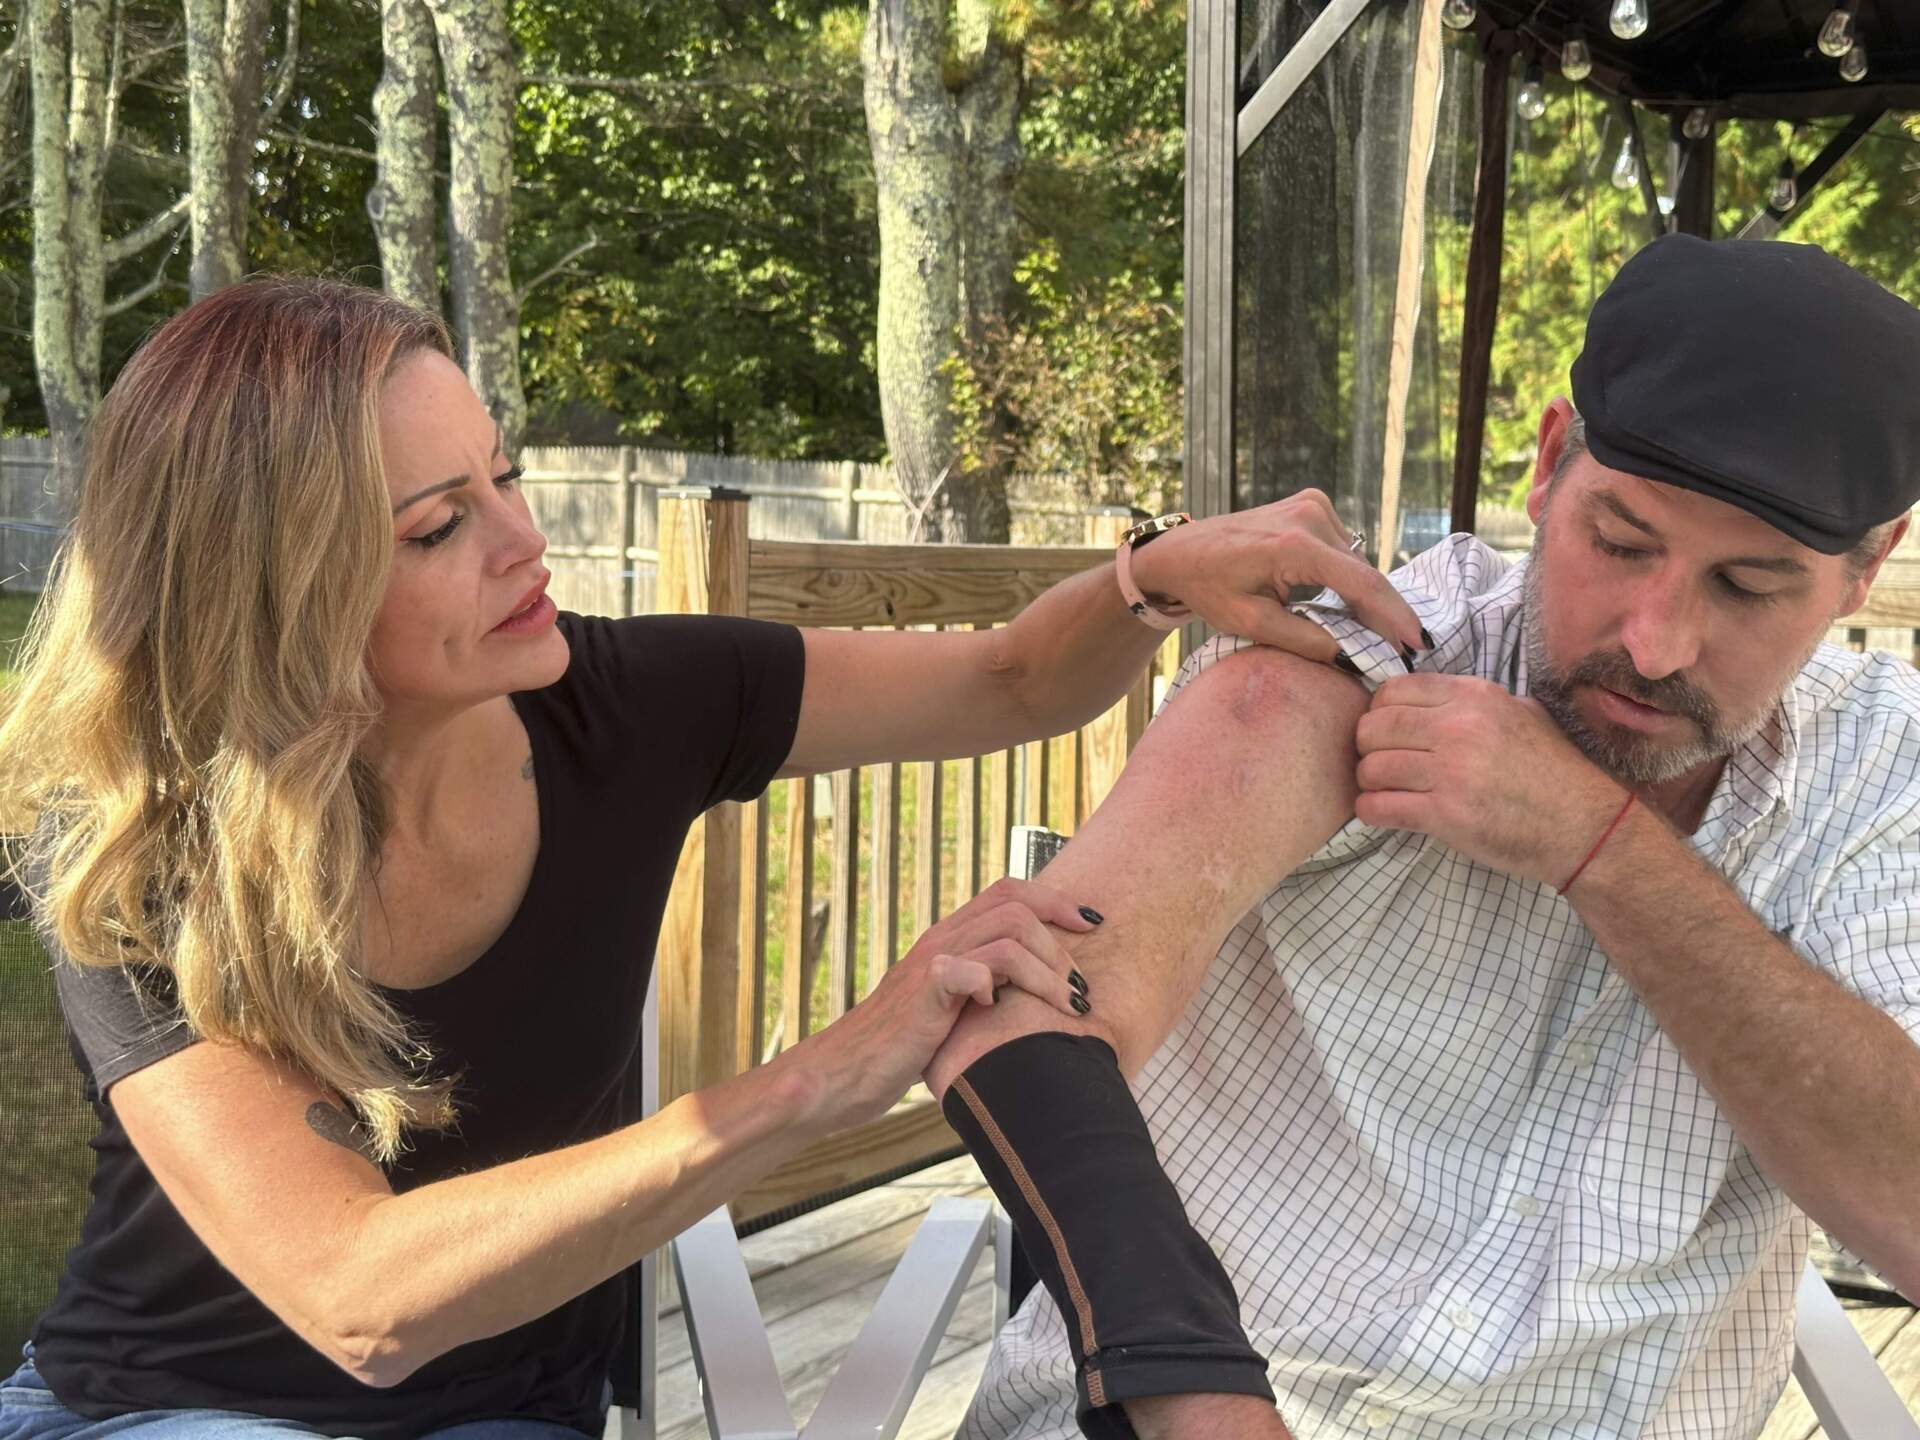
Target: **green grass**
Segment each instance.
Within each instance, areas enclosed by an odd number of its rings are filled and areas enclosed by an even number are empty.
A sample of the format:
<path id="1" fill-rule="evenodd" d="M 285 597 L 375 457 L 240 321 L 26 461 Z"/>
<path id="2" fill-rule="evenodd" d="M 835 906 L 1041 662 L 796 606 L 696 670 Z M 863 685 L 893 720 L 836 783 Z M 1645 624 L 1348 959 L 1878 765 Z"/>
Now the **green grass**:
<path id="1" fill-rule="evenodd" d="M 4 686 L 17 677 L 17 672 L 11 668 L 19 641 L 24 633 L 38 596 L 32 593 L 0 591 L 0 686 Z"/>
<path id="2" fill-rule="evenodd" d="M 77 1238 L 92 1164 L 87 1144 L 96 1127 L 71 1060 L 45 959 L 30 927 L 22 922 L 0 922 L 0 1354 L 17 1355 L 36 1315 L 51 1298 L 68 1250 Z"/>

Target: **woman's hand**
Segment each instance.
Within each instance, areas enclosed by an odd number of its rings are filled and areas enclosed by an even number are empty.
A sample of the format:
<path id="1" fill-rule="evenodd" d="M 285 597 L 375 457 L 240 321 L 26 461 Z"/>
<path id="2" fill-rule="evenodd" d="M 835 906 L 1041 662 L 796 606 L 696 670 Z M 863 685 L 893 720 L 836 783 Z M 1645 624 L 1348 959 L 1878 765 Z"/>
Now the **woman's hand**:
<path id="1" fill-rule="evenodd" d="M 1365 626 L 1413 651 L 1429 648 L 1416 615 L 1383 574 L 1351 550 L 1352 539 L 1325 493 L 1310 488 L 1279 502 L 1174 528 L 1133 553 L 1131 564 L 1135 580 L 1150 600 L 1188 607 L 1216 629 L 1290 651 L 1325 664 L 1337 653 L 1334 641 L 1322 627 L 1286 611 L 1288 591 L 1297 586 L 1332 587 Z"/>
<path id="2" fill-rule="evenodd" d="M 1069 955 L 1048 926 L 1085 934 L 1098 923 L 1059 893 L 1039 884 L 1007 878 L 999 881 L 928 930 L 865 998 L 842 1018 L 771 1062 L 805 1077 L 814 1121 L 824 1133 L 883 1115 L 918 1078 L 969 1002 L 991 1007 L 997 988 L 1010 984 L 1039 997 L 1070 1017 L 1087 1013 L 1090 1003 Z"/>

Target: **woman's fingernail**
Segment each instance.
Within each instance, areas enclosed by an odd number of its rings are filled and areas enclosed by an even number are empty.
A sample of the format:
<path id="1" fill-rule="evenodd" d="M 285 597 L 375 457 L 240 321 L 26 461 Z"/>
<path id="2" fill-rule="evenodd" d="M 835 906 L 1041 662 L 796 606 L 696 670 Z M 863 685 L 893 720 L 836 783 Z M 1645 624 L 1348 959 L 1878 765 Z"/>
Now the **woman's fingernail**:
<path id="1" fill-rule="evenodd" d="M 1104 918 L 1101 913 L 1086 905 L 1078 906 L 1079 915 L 1090 924 L 1097 925 L 1103 923 Z"/>
<path id="2" fill-rule="evenodd" d="M 1070 996 L 1070 1003 L 1075 1013 L 1083 1016 L 1090 1013 L 1091 1006 L 1087 998 L 1076 992 Z"/>
<path id="3" fill-rule="evenodd" d="M 1403 646 L 1400 651 L 1401 657 L 1408 672 L 1412 673 L 1415 669 L 1415 656 L 1412 648 Z"/>
<path id="4" fill-rule="evenodd" d="M 1364 678 L 1364 674 L 1360 668 L 1344 651 L 1336 652 L 1332 662 L 1334 667 L 1356 678 Z"/>
<path id="5" fill-rule="evenodd" d="M 1068 982 L 1072 988 L 1083 996 L 1088 993 L 1088 985 L 1083 975 L 1076 969 L 1072 969 L 1068 977 Z"/>
<path id="6" fill-rule="evenodd" d="M 1424 646 L 1429 650 L 1436 648 L 1436 643 L 1428 630 L 1423 626 L 1420 631 L 1420 633 Z"/>

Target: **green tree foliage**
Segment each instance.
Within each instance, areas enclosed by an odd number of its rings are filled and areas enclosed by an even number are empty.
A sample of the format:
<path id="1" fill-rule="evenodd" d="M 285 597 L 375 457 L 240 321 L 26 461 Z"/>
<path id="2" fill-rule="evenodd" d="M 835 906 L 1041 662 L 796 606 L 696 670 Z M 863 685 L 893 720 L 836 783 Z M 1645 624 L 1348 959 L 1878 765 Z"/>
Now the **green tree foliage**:
<path id="1" fill-rule="evenodd" d="M 524 288 L 522 358 L 535 440 L 651 442 L 769 456 L 876 459 L 884 452 L 873 366 L 877 261 L 873 177 L 862 112 L 859 48 L 866 6 L 853 0 L 617 0 L 594 6 L 515 0 L 511 20 L 524 74 L 517 115 L 513 275 Z M 1026 53 L 1018 294 L 1005 332 L 950 362 L 962 435 L 982 436 L 986 407 L 1004 402 L 1018 421 L 998 462 L 1069 477 L 1086 498 L 1158 503 L 1179 448 L 1185 8 L 1178 0 L 1004 0 L 1004 22 Z M 1501 316 L 1494 352 L 1485 491 L 1502 499 L 1525 471 L 1541 406 L 1564 387 L 1591 296 L 1648 234 L 1639 194 L 1610 186 L 1620 122 L 1598 98 L 1550 77 L 1546 116 L 1515 131 Z M 363 201 L 374 175 L 368 104 L 381 67 L 378 15 L 360 0 L 306 0 L 297 88 L 261 146 L 248 244 L 252 268 L 377 278 L 377 251 Z M 1824 244 L 1910 300 L 1920 301 L 1920 248 L 1912 245 L 1920 119 L 1888 117 L 1796 214 L 1782 238 Z M 182 54 L 162 47 L 121 101 L 122 145 L 111 163 L 106 231 L 123 235 L 172 203 L 184 187 L 187 119 Z M 0 430 L 29 433 L 43 428 L 29 346 L 31 245 L 23 86 L 0 118 Z M 1440 420 L 1415 441 L 1436 465 L 1450 452 L 1468 215 L 1432 208 L 1426 302 L 1437 329 L 1432 375 L 1416 376 L 1416 392 Z M 1792 136 L 1775 124 L 1735 122 L 1723 129 L 1716 191 L 1723 234 L 1757 211 L 1784 150 L 1804 164 L 1840 123 L 1827 120 Z M 185 250 L 173 254 L 167 285 L 108 321 L 103 372 L 108 382 L 142 334 L 185 302 Z M 131 0 L 119 7 L 135 49 L 177 41 L 179 7 Z M 122 260 L 109 274 L 109 300 L 147 282 L 165 247 Z M 1645 116 L 1657 188 L 1669 188 L 1664 122 Z M 19 7 L 0 7 L 0 53 L 12 43 Z M 279 55 L 278 13 L 266 52 Z"/>
<path id="2" fill-rule="evenodd" d="M 1579 352 L 1591 299 L 1651 234 L 1641 193 L 1615 189 L 1610 176 L 1624 136 L 1618 114 L 1592 96 L 1554 78 L 1549 80 L 1549 107 L 1540 121 L 1518 123 L 1513 137 L 1500 316 L 1495 336 L 1482 493 L 1492 499 L 1517 501 L 1525 489 L 1541 412 L 1549 399 L 1568 390 L 1568 370 Z M 1887 115 L 1791 216 L 1779 239 L 1821 245 L 1911 302 L 1920 304 L 1920 251 L 1912 244 L 1920 195 L 1920 115 Z M 1845 123 L 1825 119 L 1795 130 L 1774 122 L 1736 119 L 1720 127 L 1716 165 L 1716 235 L 1732 235 L 1762 208 L 1783 157 L 1803 167 Z M 1642 113 L 1640 121 L 1658 194 L 1673 192 L 1666 123 Z M 1456 296 L 1465 284 L 1465 226 L 1458 226 L 1436 268 L 1451 275 Z M 1459 310 L 1442 314 L 1441 354 L 1458 354 Z M 1445 436 L 1452 437 L 1455 399 L 1448 391 Z"/>

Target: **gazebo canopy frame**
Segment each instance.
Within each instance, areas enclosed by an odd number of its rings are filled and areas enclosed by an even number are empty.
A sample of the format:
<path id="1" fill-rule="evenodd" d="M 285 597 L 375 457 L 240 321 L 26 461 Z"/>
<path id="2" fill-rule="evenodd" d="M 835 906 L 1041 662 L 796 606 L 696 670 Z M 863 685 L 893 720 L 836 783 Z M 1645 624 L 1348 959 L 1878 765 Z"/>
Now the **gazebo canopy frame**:
<path id="1" fill-rule="evenodd" d="M 1887 110 L 1920 108 L 1920 8 L 1897 0 L 1847 0 L 1868 73 L 1851 84 L 1817 42 L 1836 0 L 1646 0 L 1650 23 L 1637 38 L 1620 39 L 1609 26 L 1615 0 L 1471 0 L 1471 28 L 1483 63 L 1481 119 L 1460 357 L 1458 422 L 1451 490 L 1452 529 L 1474 529 L 1505 220 L 1511 72 L 1516 63 L 1557 71 L 1568 39 L 1585 39 L 1593 67 L 1581 84 L 1615 106 L 1640 157 L 1640 184 L 1649 236 L 1673 230 L 1713 237 L 1714 161 L 1720 125 L 1730 120 L 1806 121 L 1845 116 L 1824 150 L 1795 174 L 1797 201 L 1791 209 L 1764 208 L 1737 233 L 1767 239 L 1789 222 L 1817 185 Z M 1239 11 L 1288 0 L 1195 0 L 1189 19 L 1186 308 L 1187 498 L 1196 513 L 1221 513 L 1234 507 L 1234 201 L 1237 162 L 1351 26 L 1373 6 L 1414 5 L 1422 33 L 1441 24 L 1439 0 L 1332 0 L 1250 94 L 1238 55 Z M 1663 122 L 1677 180 L 1669 209 L 1657 203 L 1645 150 Z M 1408 121 L 1415 137 L 1408 166 L 1424 166 L 1433 98 L 1420 92 Z M 1398 494 L 1398 455 L 1390 447 L 1382 484 L 1389 497 Z M 1404 378 L 1396 375 L 1387 386 L 1388 406 L 1405 405 Z M 1412 185 L 1403 227 L 1421 223 Z M 1419 265 L 1418 245 L 1402 243 L 1402 264 Z M 1379 544 L 1383 564 L 1392 550 L 1390 528 Z"/>

